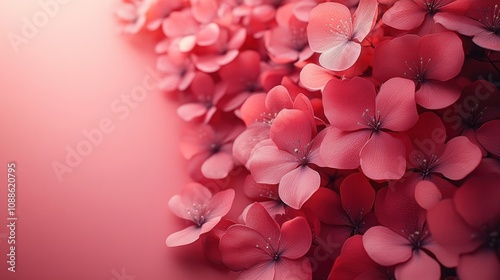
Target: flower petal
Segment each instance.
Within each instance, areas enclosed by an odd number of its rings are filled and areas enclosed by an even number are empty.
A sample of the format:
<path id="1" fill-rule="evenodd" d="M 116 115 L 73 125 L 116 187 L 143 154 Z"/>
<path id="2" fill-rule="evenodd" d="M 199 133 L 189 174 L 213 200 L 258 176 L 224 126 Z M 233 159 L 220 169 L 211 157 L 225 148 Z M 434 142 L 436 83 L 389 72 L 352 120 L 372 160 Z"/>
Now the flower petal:
<path id="1" fill-rule="evenodd" d="M 251 156 L 248 162 L 249 169 L 256 182 L 268 184 L 275 184 L 279 183 L 282 177 L 289 172 L 299 166 L 299 163 L 295 157 L 288 152 L 280 150 L 274 145 L 267 146 L 264 146 L 256 149 Z"/>
<path id="2" fill-rule="evenodd" d="M 424 180 L 416 184 L 415 190 L 415 198 L 417 202 L 422 208 L 427 209 L 431 208 L 442 199 L 442 195 L 436 185 L 430 181 Z"/>
<path id="3" fill-rule="evenodd" d="M 282 253 L 281 256 L 282 257 L 290 259 L 297 259 L 305 255 L 311 247 L 312 242 L 312 238 L 311 229 L 305 218 L 299 216 L 291 220 L 287 221 L 282 225 L 281 230 L 281 234 L 280 243 L 279 247 Z"/>
<path id="4" fill-rule="evenodd" d="M 379 264 L 385 266 L 392 266 L 406 261 L 412 257 L 412 248 L 409 241 L 388 228 L 381 226 L 374 226 L 367 231 L 363 236 L 363 245 L 370 258 Z"/>
<path id="5" fill-rule="evenodd" d="M 325 87 L 323 95 L 323 103 L 325 110 L 325 115 L 333 126 L 345 131 L 352 131 L 364 128 L 359 124 L 367 121 L 363 117 L 363 115 L 367 110 L 371 112 L 375 112 L 375 98 L 376 94 L 375 89 L 372 83 L 364 78 L 356 77 L 348 81 L 343 81 L 336 79 L 331 79 Z"/>
<path id="6" fill-rule="evenodd" d="M 360 219 L 369 212 L 370 212 L 373 206 L 375 198 L 375 191 L 366 178 L 362 173 L 353 173 L 345 178 L 342 182 L 340 189 L 340 194 L 342 205 L 344 209 L 349 215 L 352 221 L 362 220 Z"/>
<path id="7" fill-rule="evenodd" d="M 364 130 L 353 132 L 345 132 L 334 127 L 328 127 L 326 133 L 326 134 L 320 147 L 320 154 L 326 166 L 339 169 L 354 169 L 360 166 L 360 161 L 359 155 L 362 148 L 366 143 L 370 136 L 370 131 Z"/>
<path id="8" fill-rule="evenodd" d="M 411 30 L 416 28 L 422 24 L 425 18 L 427 11 L 421 6 L 420 6 L 411 0 L 402 0 L 400 1 L 396 1 L 392 7 L 385 12 L 382 18 L 383 22 L 387 25 L 397 29 L 404 30 Z"/>
<path id="9" fill-rule="evenodd" d="M 433 172 L 437 172 L 442 174 L 446 177 L 453 180 L 458 180 L 462 179 L 475 169 L 480 163 L 482 156 L 480 149 L 469 141 L 465 136 L 460 136 L 452 139 L 446 144 L 443 154 L 439 158 L 439 164 L 433 168 Z"/>
<path id="10" fill-rule="evenodd" d="M 423 59 L 423 63 L 427 63 L 425 69 L 425 78 L 441 81 L 447 81 L 453 78 L 459 74 L 462 68 L 464 61 L 464 54 L 462 42 L 456 34 L 452 32 L 442 32 L 423 36 L 420 41 L 419 52 L 420 59 Z"/>
<path id="11" fill-rule="evenodd" d="M 435 80 L 428 80 L 425 82 L 420 84 L 420 88 L 416 92 L 415 98 L 417 103 L 418 104 L 425 108 L 434 110 L 435 109 L 441 109 L 446 107 L 452 104 L 457 101 L 460 96 L 460 90 L 456 84 L 452 81 L 446 82 L 442 82 Z"/>
<path id="12" fill-rule="evenodd" d="M 346 41 L 334 46 L 320 55 L 319 60 L 320 65 L 328 69 L 335 71 L 342 71 L 347 69 L 354 65 L 358 59 L 361 53 L 361 44 L 357 42 L 353 41 Z"/>
<path id="13" fill-rule="evenodd" d="M 228 153 L 223 152 L 219 152 L 212 155 L 202 164 L 201 169 L 202 173 L 206 178 L 213 179 L 221 179 L 227 177 L 229 173 L 234 167 L 234 163 L 232 155 Z"/>
<path id="14" fill-rule="evenodd" d="M 279 195 L 282 201 L 292 208 L 296 209 L 300 209 L 302 206 L 313 194 L 320 186 L 321 180 L 319 173 L 307 166 L 300 166 L 295 169 L 284 175 L 280 182 L 279 187 Z"/>
<path id="15" fill-rule="evenodd" d="M 485 249 L 481 249 L 471 254 L 462 255 L 460 259 L 459 265 L 457 269 L 458 275 L 462 280 L 472 280 L 476 279 L 487 280 L 493 280 L 500 279 L 500 261 L 498 256 L 494 250 Z"/>
<path id="16" fill-rule="evenodd" d="M 307 148 L 306 146 L 311 142 L 315 128 L 310 120 L 311 119 L 308 114 L 300 110 L 292 109 L 283 109 L 276 117 L 271 127 L 270 136 L 273 141 L 280 150 L 286 151 L 292 155 L 299 153 L 305 155 Z"/>
<path id="17" fill-rule="evenodd" d="M 500 155 L 500 120 L 492 120 L 482 125 L 477 131 L 477 139 L 480 143 L 486 150 L 494 155 Z"/>
<path id="18" fill-rule="evenodd" d="M 228 189 L 219 192 L 214 195 L 208 203 L 206 207 L 206 219 L 210 220 L 211 219 L 217 217 L 223 217 L 228 213 L 232 206 L 235 195 L 235 191 L 232 189 Z"/>
<path id="19" fill-rule="evenodd" d="M 223 263 L 230 269 L 238 271 L 251 268 L 256 266 L 260 263 L 271 261 L 271 257 L 269 254 L 268 250 L 265 249 L 266 241 L 260 233 L 246 226 L 240 225 L 234 225 L 229 227 L 225 234 L 221 236 L 219 247 L 221 251 Z"/>
<path id="20" fill-rule="evenodd" d="M 382 127 L 393 131 L 404 131 L 409 129 L 416 124 L 418 118 L 418 114 L 415 102 L 415 85 L 413 81 L 401 78 L 393 78 L 383 83 L 376 98 L 376 108 L 377 112 L 380 112 L 380 120 L 382 124 Z"/>
<path id="21" fill-rule="evenodd" d="M 275 271 L 274 280 L 302 279 L 307 280 L 312 279 L 312 270 L 311 263 L 308 258 L 304 258 L 293 260 L 284 258 L 275 263 Z M 262 279 L 260 278 L 253 278 L 256 279 Z"/>
<path id="22" fill-rule="evenodd" d="M 431 280 L 439 280 L 441 275 L 441 270 L 438 262 L 422 251 L 418 250 L 413 253 L 413 256 L 409 260 L 409 261 L 396 267 L 395 271 L 395 275 L 396 279 L 413 280 L 418 280 L 422 279 Z"/>
<path id="23" fill-rule="evenodd" d="M 399 179 L 404 175 L 406 168 L 406 157 L 405 148 L 402 142 L 389 134 L 384 132 L 373 133 L 371 138 L 367 142 L 360 152 L 360 165 L 363 172 L 368 178 L 375 180 L 382 180 Z"/>
<path id="24" fill-rule="evenodd" d="M 360 0 L 357 8 L 353 16 L 353 38 L 358 40 L 360 43 L 368 35 L 375 23 L 377 17 L 378 11 L 378 4 L 377 0 Z"/>
<path id="25" fill-rule="evenodd" d="M 205 223 L 200 227 L 193 225 L 186 228 L 180 231 L 173 233 L 167 237 L 166 242 L 167 247 L 173 247 L 185 245 L 190 244 L 198 240 L 200 235 L 209 231 L 214 228 L 221 219 L 222 218 L 218 217 L 209 221 Z"/>
<path id="26" fill-rule="evenodd" d="M 351 13 L 347 7 L 339 3 L 333 3 L 329 2 L 319 4 L 310 11 L 309 18 L 309 23 L 307 27 L 307 32 L 310 46 L 313 51 L 318 52 L 324 52 L 339 45 L 344 44 L 347 40 L 344 34 L 344 30 L 339 28 L 347 24 L 351 27 Z"/>

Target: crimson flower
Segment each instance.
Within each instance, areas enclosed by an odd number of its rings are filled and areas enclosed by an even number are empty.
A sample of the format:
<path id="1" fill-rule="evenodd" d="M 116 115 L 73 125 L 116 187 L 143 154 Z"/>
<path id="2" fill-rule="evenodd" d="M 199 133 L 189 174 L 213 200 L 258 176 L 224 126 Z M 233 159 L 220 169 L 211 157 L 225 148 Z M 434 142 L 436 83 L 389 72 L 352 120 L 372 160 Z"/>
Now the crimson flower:
<path id="1" fill-rule="evenodd" d="M 393 77 L 400 77 L 410 79 L 414 81 L 416 86 L 416 93 L 415 97 L 416 103 L 428 109 L 438 109 L 446 107 L 454 103 L 460 97 L 460 88 L 456 85 L 452 79 L 459 74 L 464 62 L 464 53 L 461 40 L 457 35 L 451 32 L 440 32 L 442 33 L 431 34 L 421 37 L 409 34 L 380 43 L 375 49 L 373 60 L 373 76 L 382 83 Z"/>
<path id="2" fill-rule="evenodd" d="M 435 17 L 436 22 L 440 23 L 445 27 L 450 30 L 456 31 L 461 34 L 472 37 L 473 42 L 479 46 L 489 50 L 500 51 L 500 1 L 496 0 L 471 0 L 471 8 L 463 15 L 457 15 L 451 14 L 443 15 L 437 14 Z"/>
<path id="3" fill-rule="evenodd" d="M 453 198 L 442 200 L 429 210 L 427 220 L 431 231 L 437 243 L 452 252 L 460 254 L 457 270 L 458 276 L 464 280 L 480 279 L 489 280 L 500 279 L 500 204 L 497 200 L 500 196 L 500 189 L 498 185 L 499 175 L 497 166 L 495 172 L 488 172 L 481 174 L 475 174 L 467 179 L 464 183 L 456 192 Z"/>
<path id="4" fill-rule="evenodd" d="M 238 279 L 261 279 L 266 280 L 289 279 L 289 277 L 298 277 L 302 279 L 311 279 L 311 267 L 309 261 L 303 257 L 311 246 L 312 239 L 311 230 L 305 218 L 297 217 L 284 223 L 280 226 L 259 203 L 254 203 L 248 211 L 245 225 L 231 225 L 220 240 L 220 248 L 223 263 L 232 270 L 241 272 Z"/>
<path id="5" fill-rule="evenodd" d="M 393 136 L 392 132 L 404 131 L 410 128 L 417 122 L 418 118 L 415 102 L 414 84 L 410 80 L 399 78 L 390 79 L 382 85 L 377 96 L 373 83 L 365 79 L 356 77 L 348 81 L 341 81 L 333 78 L 325 87 L 323 101 L 325 108 L 325 114 L 331 125 L 326 131 L 320 150 L 324 163 L 329 167 L 341 169 L 354 169 L 361 165 L 364 174 L 371 179 L 398 179 L 402 177 L 406 169 L 405 150 L 404 144 L 400 140 Z"/>

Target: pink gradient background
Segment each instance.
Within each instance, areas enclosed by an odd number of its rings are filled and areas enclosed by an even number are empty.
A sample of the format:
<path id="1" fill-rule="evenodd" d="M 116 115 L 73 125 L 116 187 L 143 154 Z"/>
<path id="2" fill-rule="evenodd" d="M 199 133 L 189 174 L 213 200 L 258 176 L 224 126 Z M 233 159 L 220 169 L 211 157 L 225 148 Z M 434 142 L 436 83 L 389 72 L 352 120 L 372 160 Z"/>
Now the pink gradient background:
<path id="1" fill-rule="evenodd" d="M 134 87 L 141 84 L 147 67 L 155 68 L 155 56 L 152 51 L 152 43 L 141 38 L 128 38 L 118 33 L 119 27 L 113 13 L 118 1 L 99 1 L 73 0 L 61 7 L 58 13 L 25 45 L 20 46 L 20 52 L 16 54 L 6 37 L 10 31 L 20 35 L 23 17 L 30 18 L 41 9 L 36 0 L 0 1 L 0 132 L 0 236 L 7 233 L 7 163 L 14 160 L 17 164 L 17 256 L 16 273 L 7 272 L 7 244 L 5 238 L 0 239 L 0 280 L 57 280 L 62 279 L 81 280 L 128 280 L 114 277 L 113 270 L 121 274 L 122 269 L 136 280 L 177 279 L 234 279 L 236 274 L 223 272 L 205 263 L 201 246 L 197 245 L 174 249 L 165 247 L 165 237 L 186 225 L 168 211 L 167 201 L 189 180 L 185 170 L 185 162 L 178 149 L 181 123 L 175 112 L 176 103 L 166 97 L 165 93 L 153 91 L 123 120 L 110 110 L 112 102 L 123 94 L 129 94 Z M 81 130 L 97 128 L 103 118 L 111 118 L 115 127 L 72 172 L 63 175 L 63 182 L 59 181 L 51 166 L 54 161 L 65 163 L 66 146 L 75 147 L 84 137 Z"/>

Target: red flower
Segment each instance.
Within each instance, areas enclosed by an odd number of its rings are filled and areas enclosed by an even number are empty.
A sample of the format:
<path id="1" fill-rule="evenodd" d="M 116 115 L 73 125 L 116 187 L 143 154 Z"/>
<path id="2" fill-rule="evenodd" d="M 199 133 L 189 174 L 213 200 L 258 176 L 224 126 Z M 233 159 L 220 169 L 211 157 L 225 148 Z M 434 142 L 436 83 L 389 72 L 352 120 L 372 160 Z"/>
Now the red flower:
<path id="1" fill-rule="evenodd" d="M 309 261 L 303 257 L 311 246 L 312 239 L 311 230 L 305 218 L 300 217 L 284 222 L 281 227 L 266 211 L 259 203 L 254 203 L 247 212 L 246 225 L 232 225 L 221 238 L 219 247 L 221 251 L 223 263 L 233 271 L 242 271 L 238 279 L 281 279 L 285 280 L 293 276 L 302 279 L 311 279 L 311 267 Z"/>

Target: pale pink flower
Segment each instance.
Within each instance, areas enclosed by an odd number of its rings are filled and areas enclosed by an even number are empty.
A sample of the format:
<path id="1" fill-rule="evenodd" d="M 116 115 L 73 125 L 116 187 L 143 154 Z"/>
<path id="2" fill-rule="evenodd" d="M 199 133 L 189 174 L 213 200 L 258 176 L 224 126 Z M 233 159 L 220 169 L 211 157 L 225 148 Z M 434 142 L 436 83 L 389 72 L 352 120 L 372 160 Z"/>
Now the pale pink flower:
<path id="1" fill-rule="evenodd" d="M 361 43 L 369 33 L 374 25 L 378 12 L 378 4 L 376 0 L 361 0 L 354 14 L 352 14 L 348 7 L 338 3 L 321 3 L 311 10 L 307 31 L 310 46 L 313 51 L 321 53 L 319 60 L 320 65 L 330 70 L 339 71 L 345 70 L 354 65 L 361 53 Z"/>
<path id="2" fill-rule="evenodd" d="M 199 239 L 199 236 L 210 231 L 218 224 L 222 217 L 226 215 L 230 209 L 233 201 L 235 193 L 233 189 L 229 189 L 221 191 L 212 196 L 212 193 L 205 187 L 197 183 L 188 183 L 179 195 L 174 195 L 169 201 L 169 207 L 175 215 L 191 222 L 193 224 L 182 230 L 169 235 L 166 240 L 167 246 L 171 247 L 184 245 L 192 243 Z"/>

